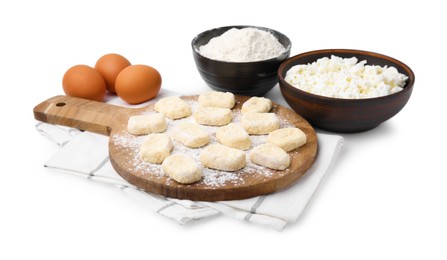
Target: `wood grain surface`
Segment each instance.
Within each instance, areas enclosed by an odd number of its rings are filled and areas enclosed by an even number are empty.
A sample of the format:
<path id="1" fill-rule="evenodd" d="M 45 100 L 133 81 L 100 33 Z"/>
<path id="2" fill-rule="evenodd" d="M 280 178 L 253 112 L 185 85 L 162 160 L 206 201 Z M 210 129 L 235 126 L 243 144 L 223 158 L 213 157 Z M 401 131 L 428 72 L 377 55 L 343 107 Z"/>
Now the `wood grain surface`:
<path id="1" fill-rule="evenodd" d="M 34 108 L 34 115 L 36 119 L 48 123 L 73 127 L 88 131 L 110 136 L 109 141 L 109 155 L 111 163 L 116 171 L 131 184 L 146 191 L 174 198 L 207 201 L 214 201 L 243 199 L 275 192 L 290 186 L 307 172 L 314 162 L 317 154 L 318 141 L 315 131 L 307 121 L 293 111 L 273 102 L 273 111 L 279 117 L 282 126 L 292 125 L 301 129 L 307 136 L 307 144 L 289 153 L 291 157 L 291 164 L 286 170 L 282 171 L 273 170 L 251 164 L 236 172 L 224 172 L 204 168 L 204 178 L 199 182 L 187 185 L 178 183 L 163 174 L 160 165 L 143 162 L 138 158 L 139 146 L 145 136 L 131 136 L 127 131 L 127 123 L 129 116 L 155 112 L 153 105 L 140 108 L 125 108 L 88 100 L 64 96 L 56 96 L 41 103 Z M 236 104 L 232 111 L 234 122 L 240 115 L 241 105 L 250 97 L 236 96 Z M 188 102 L 194 109 L 198 96 L 185 96 L 181 98 Z M 168 119 L 168 131 L 173 127 L 174 121 Z M 190 150 L 194 157 L 200 150 Z M 211 132 L 211 140 L 215 142 L 215 135 Z M 182 145 L 174 142 L 175 147 Z"/>

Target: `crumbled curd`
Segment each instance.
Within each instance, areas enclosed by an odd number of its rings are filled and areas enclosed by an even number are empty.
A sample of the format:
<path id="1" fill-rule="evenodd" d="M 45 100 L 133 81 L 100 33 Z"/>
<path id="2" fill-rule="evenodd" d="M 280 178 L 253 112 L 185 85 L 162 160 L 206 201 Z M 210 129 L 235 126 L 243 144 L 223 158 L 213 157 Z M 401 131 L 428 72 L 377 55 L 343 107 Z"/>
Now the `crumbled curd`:
<path id="1" fill-rule="evenodd" d="M 395 67 L 384 67 L 373 65 L 364 65 L 368 62 L 365 60 L 358 62 L 357 57 L 347 58 L 343 58 L 332 55 L 331 58 L 326 57 L 318 59 L 317 61 L 306 65 L 297 65 L 289 69 L 286 74 L 285 81 L 297 88 L 315 94 L 329 97 L 351 99 L 372 98 L 392 94 L 401 91 L 408 77 L 403 74 L 399 73 Z"/>

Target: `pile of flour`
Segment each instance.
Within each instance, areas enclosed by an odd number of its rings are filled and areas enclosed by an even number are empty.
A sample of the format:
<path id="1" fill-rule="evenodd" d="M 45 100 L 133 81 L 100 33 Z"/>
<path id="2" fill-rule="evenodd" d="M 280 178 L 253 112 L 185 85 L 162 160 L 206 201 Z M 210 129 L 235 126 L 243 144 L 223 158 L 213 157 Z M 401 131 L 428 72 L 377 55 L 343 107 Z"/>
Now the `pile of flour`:
<path id="1" fill-rule="evenodd" d="M 211 39 L 208 44 L 204 45 L 199 48 L 199 52 L 201 55 L 211 59 L 229 62 L 248 62 L 264 60 L 276 57 L 286 51 L 284 46 L 280 43 L 274 35 L 269 32 L 253 28 L 244 28 L 240 29 L 232 28 L 224 33 L 220 36 Z"/>

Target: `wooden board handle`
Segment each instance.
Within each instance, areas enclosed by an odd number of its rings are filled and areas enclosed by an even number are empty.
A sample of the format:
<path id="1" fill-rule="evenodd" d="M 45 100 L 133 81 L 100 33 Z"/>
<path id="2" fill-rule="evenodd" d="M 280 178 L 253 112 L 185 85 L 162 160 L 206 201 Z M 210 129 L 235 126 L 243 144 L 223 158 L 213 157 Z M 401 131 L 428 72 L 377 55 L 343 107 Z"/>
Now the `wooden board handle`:
<path id="1" fill-rule="evenodd" d="M 121 121 L 124 114 L 125 108 L 111 105 L 95 101 L 86 100 L 86 99 L 64 96 L 55 96 L 41 103 L 34 108 L 34 116 L 37 120 L 57 125 L 62 125 L 76 128 L 105 135 L 110 135 L 113 125 Z"/>

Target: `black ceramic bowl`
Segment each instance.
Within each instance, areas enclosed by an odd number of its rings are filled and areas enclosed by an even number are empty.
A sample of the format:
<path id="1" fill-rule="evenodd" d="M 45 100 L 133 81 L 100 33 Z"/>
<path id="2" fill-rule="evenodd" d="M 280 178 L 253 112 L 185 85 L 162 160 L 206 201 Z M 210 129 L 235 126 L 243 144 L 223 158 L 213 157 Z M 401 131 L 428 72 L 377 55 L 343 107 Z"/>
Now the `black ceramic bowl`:
<path id="1" fill-rule="evenodd" d="M 415 76 L 411 69 L 403 63 L 393 58 L 380 54 L 366 51 L 342 49 L 329 49 L 308 52 L 297 55 L 288 59 L 282 63 L 278 70 L 278 74 L 280 89 L 284 98 L 292 109 L 305 118 L 314 126 L 318 128 L 330 131 L 351 133 L 364 131 L 372 129 L 394 116 L 403 108 L 409 99 L 412 92 L 415 80 Z M 294 87 L 284 80 L 286 74 L 289 69 L 295 65 L 311 63 L 322 57 L 329 57 L 333 55 L 345 58 L 357 57 L 359 61 L 367 60 L 367 65 L 393 66 L 401 73 L 405 74 L 408 78 L 402 91 L 389 95 L 380 97 L 364 99 L 346 99 L 326 97 L 309 93 Z"/>
<path id="2" fill-rule="evenodd" d="M 197 69 L 208 86 L 218 91 L 231 92 L 235 94 L 250 96 L 262 96 L 274 87 L 278 81 L 277 72 L 279 65 L 290 56 L 291 42 L 289 38 L 280 32 L 268 28 L 253 26 L 227 26 L 213 29 L 203 32 L 196 36 L 192 41 L 192 45 L 193 55 Z M 278 39 L 281 44 L 285 47 L 286 51 L 276 58 L 266 60 L 251 62 L 229 62 L 213 60 L 203 56 L 199 53 L 199 47 L 208 43 L 213 38 L 221 35 L 228 30 L 232 28 L 242 29 L 247 27 L 254 28 L 270 32 Z"/>

